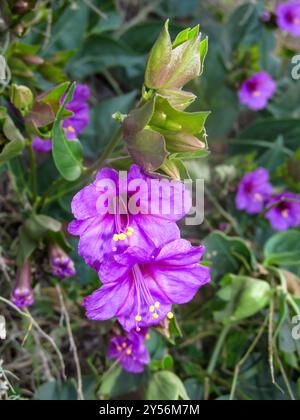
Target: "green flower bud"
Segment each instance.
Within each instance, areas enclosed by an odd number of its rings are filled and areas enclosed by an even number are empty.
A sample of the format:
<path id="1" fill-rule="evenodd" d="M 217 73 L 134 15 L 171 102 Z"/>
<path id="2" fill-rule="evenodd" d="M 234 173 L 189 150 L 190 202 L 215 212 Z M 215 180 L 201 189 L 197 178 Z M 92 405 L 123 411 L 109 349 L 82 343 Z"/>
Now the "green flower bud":
<path id="1" fill-rule="evenodd" d="M 200 41 L 199 26 L 192 29 L 185 30 L 179 34 L 173 44 L 171 40 L 168 27 L 170 21 L 167 21 L 161 33 L 150 54 L 147 65 L 145 76 L 145 83 L 148 88 L 157 90 L 164 89 L 169 89 L 173 90 L 180 89 L 190 81 L 194 79 L 200 75 L 202 70 L 201 51 L 202 50 Z"/>
<path id="2" fill-rule="evenodd" d="M 13 104 L 18 110 L 23 111 L 28 111 L 32 104 L 34 99 L 32 91 L 27 87 L 22 85 L 17 85 L 13 84 L 11 90 L 11 95 L 10 99 Z"/>

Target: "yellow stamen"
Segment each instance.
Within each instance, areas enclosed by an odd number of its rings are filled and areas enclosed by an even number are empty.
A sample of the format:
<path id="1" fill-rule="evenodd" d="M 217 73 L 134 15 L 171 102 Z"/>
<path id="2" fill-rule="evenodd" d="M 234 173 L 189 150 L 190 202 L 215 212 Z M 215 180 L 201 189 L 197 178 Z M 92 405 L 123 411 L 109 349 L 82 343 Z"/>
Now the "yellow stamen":
<path id="1" fill-rule="evenodd" d="M 147 340 L 145 341 L 150 341 L 151 337 L 150 334 L 147 334 L 145 338 Z"/>
<path id="2" fill-rule="evenodd" d="M 154 319 L 158 319 L 159 315 L 156 313 L 155 313 L 152 315 Z"/>
<path id="3" fill-rule="evenodd" d="M 132 350 L 130 348 L 126 350 L 126 355 L 130 356 L 132 354 Z"/>
<path id="4" fill-rule="evenodd" d="M 127 346 L 127 345 L 124 341 L 122 344 L 123 349 L 124 348 L 128 347 Z"/>
<path id="5" fill-rule="evenodd" d="M 169 312 L 167 315 L 168 319 L 171 320 L 175 317 L 174 316 L 173 312 Z"/>
<path id="6" fill-rule="evenodd" d="M 263 203 L 263 198 L 261 194 L 257 193 L 256 193 L 254 197 L 255 197 L 255 200 L 261 203 L 262 201 Z"/>
<path id="7" fill-rule="evenodd" d="M 120 241 L 119 240 L 119 235 L 117 234 L 116 233 L 113 237 L 113 241 L 116 242 Z"/>
<path id="8" fill-rule="evenodd" d="M 155 307 L 154 306 L 150 306 L 149 310 L 152 314 L 155 310 Z"/>
<path id="9" fill-rule="evenodd" d="M 290 210 L 286 209 L 282 211 L 282 215 L 286 220 L 289 216 L 289 211 Z"/>
<path id="10" fill-rule="evenodd" d="M 133 233 L 128 231 L 126 233 L 127 237 L 129 237 L 133 236 Z"/>
<path id="11" fill-rule="evenodd" d="M 142 317 L 139 315 L 138 314 L 135 318 L 136 321 L 138 322 L 142 321 Z"/>
<path id="12" fill-rule="evenodd" d="M 127 230 L 127 232 L 134 233 L 134 229 L 132 227 L 128 227 Z"/>
<path id="13" fill-rule="evenodd" d="M 118 352 L 121 352 L 122 350 L 122 349 L 119 345 L 117 348 Z"/>
<path id="14" fill-rule="evenodd" d="M 71 125 L 67 127 L 66 130 L 67 132 L 71 133 L 75 133 L 75 131 L 74 127 L 72 127 Z"/>
<path id="15" fill-rule="evenodd" d="M 155 305 L 154 305 L 157 310 L 160 306 L 160 303 L 159 302 L 155 302 Z"/>
<path id="16" fill-rule="evenodd" d="M 253 94 L 254 97 L 258 97 L 262 94 L 261 93 L 260 91 L 257 91 L 253 92 Z"/>
<path id="17" fill-rule="evenodd" d="M 118 237 L 120 241 L 122 241 L 126 240 L 126 235 L 123 233 L 118 236 Z"/>

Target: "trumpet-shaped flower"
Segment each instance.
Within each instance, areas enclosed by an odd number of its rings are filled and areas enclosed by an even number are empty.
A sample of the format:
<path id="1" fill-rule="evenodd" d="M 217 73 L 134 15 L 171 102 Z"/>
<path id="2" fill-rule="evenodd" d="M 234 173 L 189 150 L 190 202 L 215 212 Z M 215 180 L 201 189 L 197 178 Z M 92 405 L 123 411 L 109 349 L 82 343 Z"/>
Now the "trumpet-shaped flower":
<path id="1" fill-rule="evenodd" d="M 277 24 L 281 30 L 289 33 L 296 38 L 300 36 L 300 0 L 293 0 L 286 3 L 280 3 L 277 8 Z"/>
<path id="2" fill-rule="evenodd" d="M 89 110 L 88 101 L 90 94 L 88 86 L 84 85 L 78 84 L 75 89 L 73 99 L 67 104 L 66 109 L 74 114 L 72 116 L 64 120 L 62 126 L 64 129 L 66 136 L 68 140 L 76 140 L 79 134 L 82 133 L 87 126 L 89 122 Z M 45 153 L 49 153 L 52 149 L 52 143 L 51 139 L 47 140 L 41 139 L 40 137 L 36 137 L 31 144 L 36 152 Z"/>
<path id="3" fill-rule="evenodd" d="M 239 91 L 239 97 L 241 103 L 248 106 L 251 110 L 258 111 L 264 109 L 267 105 L 269 100 L 274 94 L 276 90 L 276 83 L 267 72 L 263 71 L 258 73 L 257 73 L 250 78 L 244 81 Z"/>
<path id="4" fill-rule="evenodd" d="M 32 282 L 31 277 L 31 266 L 28 260 L 23 266 L 18 269 L 17 274 L 16 285 L 11 296 L 11 300 L 17 307 L 21 309 L 32 306 L 34 303 L 34 299 L 32 287 L 31 282 Z"/>
<path id="5" fill-rule="evenodd" d="M 205 251 L 204 247 L 193 248 L 191 244 L 184 240 L 178 239 L 154 250 L 147 248 L 131 247 L 123 252 L 114 255 L 103 263 L 99 273 L 103 286 L 85 299 L 84 304 L 88 318 L 95 320 L 107 320 L 115 316 L 126 331 L 137 330 L 158 324 L 166 318 L 173 319 L 172 304 L 184 304 L 192 300 L 200 288 L 210 281 L 210 268 L 200 265 L 200 261 Z"/>
<path id="6" fill-rule="evenodd" d="M 296 227 L 300 226 L 300 198 L 298 195 L 288 192 L 284 193 L 276 196 L 271 199 L 268 204 L 269 211 L 267 212 L 266 217 L 269 221 L 274 229 L 279 231 L 283 231 L 287 230 L 292 227 Z"/>
<path id="7" fill-rule="evenodd" d="M 180 238 L 180 232 L 175 222 L 185 216 L 190 209 L 191 204 L 190 195 L 186 190 L 181 182 L 153 179 L 146 175 L 139 166 L 133 165 L 130 169 L 128 174 L 121 174 L 111 169 L 103 169 L 97 174 L 96 179 L 92 184 L 82 189 L 74 198 L 72 204 L 72 211 L 76 219 L 69 226 L 69 233 L 80 237 L 79 246 L 79 254 L 84 258 L 86 262 L 98 271 L 104 257 L 121 248 L 123 249 L 129 246 L 143 246 L 152 249 L 164 241 Z"/>
<path id="8" fill-rule="evenodd" d="M 135 332 L 128 333 L 126 337 L 121 336 L 117 336 L 112 339 L 109 346 L 108 353 L 108 357 L 111 359 L 117 359 L 124 370 L 133 373 L 139 373 L 143 372 L 144 368 L 150 361 L 150 357 L 147 349 L 145 345 L 147 330 L 144 330 L 139 333 Z"/>
<path id="9" fill-rule="evenodd" d="M 265 202 L 270 199 L 272 194 L 273 188 L 269 181 L 269 175 L 268 171 L 263 168 L 259 168 L 256 171 L 246 174 L 240 183 L 238 191 L 236 198 L 236 207 L 240 210 L 244 210 L 250 214 L 256 214 L 261 212 L 264 208 Z"/>

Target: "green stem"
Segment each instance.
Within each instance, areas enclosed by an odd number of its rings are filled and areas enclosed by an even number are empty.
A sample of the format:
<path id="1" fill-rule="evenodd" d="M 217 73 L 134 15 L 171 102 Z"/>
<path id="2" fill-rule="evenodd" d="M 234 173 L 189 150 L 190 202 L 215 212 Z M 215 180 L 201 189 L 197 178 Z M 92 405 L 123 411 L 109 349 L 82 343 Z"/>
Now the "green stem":
<path id="1" fill-rule="evenodd" d="M 235 219 L 224 209 L 223 208 L 214 197 L 208 189 L 207 188 L 205 192 L 209 200 L 219 212 L 232 226 L 236 232 L 239 236 L 242 236 L 242 233 Z"/>
<path id="2" fill-rule="evenodd" d="M 207 373 L 210 377 L 213 374 L 215 369 L 221 352 L 226 339 L 232 325 L 225 325 L 220 335 L 216 344 L 210 361 L 208 366 Z"/>
<path id="3" fill-rule="evenodd" d="M 32 190 L 33 198 L 33 203 L 35 203 L 37 199 L 38 194 L 37 193 L 37 172 L 36 159 L 34 151 L 31 144 L 29 144 L 28 147 L 29 156 L 30 166 L 30 181 Z"/>
<path id="4" fill-rule="evenodd" d="M 300 309 L 296 302 L 294 300 L 292 296 L 290 295 L 288 295 L 286 299 L 286 300 L 293 310 L 294 310 L 295 314 L 300 316 Z"/>

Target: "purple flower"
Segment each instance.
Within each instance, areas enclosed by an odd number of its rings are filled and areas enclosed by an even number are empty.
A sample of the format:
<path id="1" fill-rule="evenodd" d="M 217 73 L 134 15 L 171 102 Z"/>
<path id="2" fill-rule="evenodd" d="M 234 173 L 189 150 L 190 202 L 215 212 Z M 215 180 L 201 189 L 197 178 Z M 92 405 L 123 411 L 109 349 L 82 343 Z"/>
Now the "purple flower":
<path id="1" fill-rule="evenodd" d="M 84 306 L 87 312 L 87 317 L 94 320 L 107 320 L 115 316 L 126 331 L 137 330 L 158 324 L 166 318 L 173 319 L 172 304 L 184 304 L 192 300 L 200 288 L 210 281 L 210 268 L 200 265 L 200 261 L 205 251 L 204 245 L 194 249 L 188 241 L 178 239 L 154 250 L 148 248 L 130 247 L 124 253 L 116 254 L 104 261 L 99 273 L 103 286 L 84 300 Z"/>
<path id="2" fill-rule="evenodd" d="M 152 249 L 168 240 L 178 239 L 181 235 L 175 222 L 185 216 L 190 209 L 191 203 L 190 196 L 182 183 L 173 181 L 172 183 L 166 180 L 162 181 L 147 176 L 139 166 L 133 165 L 127 174 L 122 175 L 112 169 L 106 168 L 97 173 L 96 179 L 92 184 L 82 189 L 74 198 L 72 204 L 72 211 L 76 219 L 69 226 L 69 233 L 80 237 L 79 246 L 79 254 L 84 258 L 86 262 L 98 271 L 103 259 L 111 253 L 129 246 L 140 246 Z"/>
<path id="3" fill-rule="evenodd" d="M 31 284 L 31 266 L 28 260 L 22 267 L 18 269 L 17 274 L 16 285 L 11 297 L 11 301 L 19 308 L 21 309 L 32 306 L 34 302 L 33 292 Z"/>
<path id="4" fill-rule="evenodd" d="M 276 90 L 276 83 L 267 72 L 264 71 L 254 74 L 249 80 L 244 81 L 239 91 L 239 97 L 241 104 L 247 105 L 251 110 L 258 111 L 264 109 L 267 105 L 269 100 L 274 94 Z"/>
<path id="5" fill-rule="evenodd" d="M 138 373 L 143 372 L 145 365 L 149 364 L 150 358 L 148 351 L 145 345 L 147 330 L 143 330 L 139 333 L 135 332 L 128 333 L 126 337 L 118 336 L 114 337 L 110 342 L 108 353 L 108 357 L 111 359 L 117 359 L 124 370 L 133 373 Z"/>
<path id="6" fill-rule="evenodd" d="M 52 148 L 52 141 L 50 140 L 44 140 L 39 137 L 37 137 L 33 140 L 32 145 L 33 148 L 36 152 L 41 153 L 47 153 L 51 152 Z"/>
<path id="7" fill-rule="evenodd" d="M 75 268 L 74 263 L 70 257 L 59 247 L 55 245 L 51 245 L 49 250 L 50 258 L 50 264 L 52 268 L 52 272 L 53 276 L 58 277 L 62 279 L 65 279 L 76 275 L 76 271 Z"/>
<path id="8" fill-rule="evenodd" d="M 73 140 L 77 139 L 78 134 L 84 131 L 87 126 L 89 122 L 89 110 L 88 101 L 90 94 L 88 86 L 84 85 L 78 84 L 75 89 L 74 96 L 72 100 L 67 104 L 66 109 L 74 113 L 74 115 L 67 119 L 63 121 L 63 127 L 69 140 Z"/>
<path id="9" fill-rule="evenodd" d="M 280 3 L 277 8 L 277 23 L 280 29 L 287 32 L 296 37 L 300 36 L 300 1 L 296 0 L 293 0 L 287 3 Z"/>
<path id="10" fill-rule="evenodd" d="M 240 210 L 245 210 L 249 214 L 257 214 L 261 212 L 264 208 L 265 202 L 270 199 L 272 194 L 273 190 L 272 186 L 269 181 L 269 174 L 267 170 L 263 168 L 260 168 L 255 171 L 246 174 L 240 183 L 238 191 L 236 198 L 236 207 Z"/>
<path id="11" fill-rule="evenodd" d="M 266 215 L 266 217 L 270 222 L 272 226 L 275 230 L 282 231 L 287 230 L 292 227 L 296 227 L 300 226 L 300 196 L 289 192 L 286 192 L 276 196 L 269 201 L 268 206 L 269 210 Z"/>
<path id="12" fill-rule="evenodd" d="M 74 112 L 72 116 L 64 120 L 62 126 L 64 129 L 66 136 L 68 140 L 76 140 L 79 134 L 82 133 L 87 126 L 89 122 L 89 110 L 88 101 L 90 94 L 88 86 L 84 85 L 78 84 L 75 89 L 73 99 L 67 104 L 66 109 L 69 111 Z M 52 140 L 43 140 L 37 136 L 33 141 L 32 145 L 35 151 L 41 153 L 49 153 L 52 149 Z"/>

